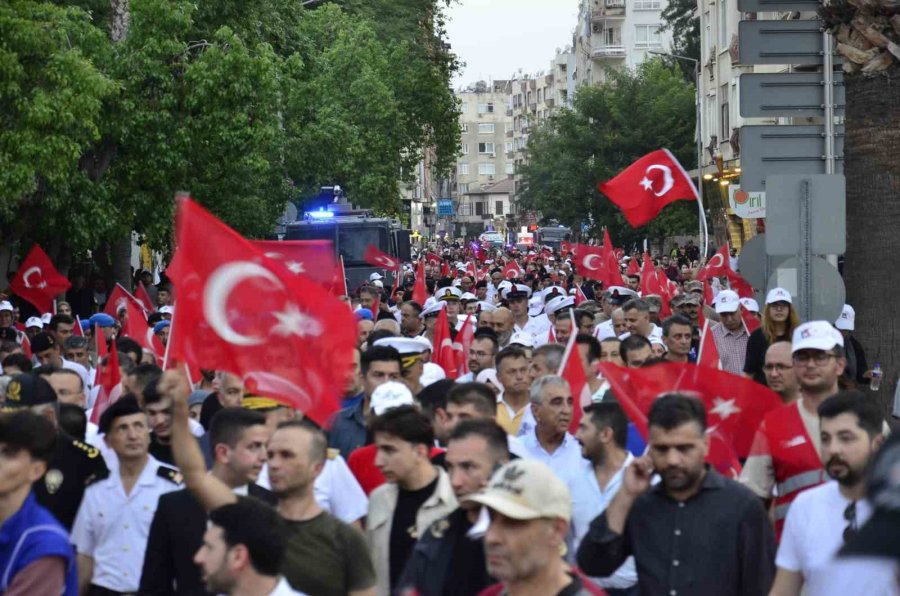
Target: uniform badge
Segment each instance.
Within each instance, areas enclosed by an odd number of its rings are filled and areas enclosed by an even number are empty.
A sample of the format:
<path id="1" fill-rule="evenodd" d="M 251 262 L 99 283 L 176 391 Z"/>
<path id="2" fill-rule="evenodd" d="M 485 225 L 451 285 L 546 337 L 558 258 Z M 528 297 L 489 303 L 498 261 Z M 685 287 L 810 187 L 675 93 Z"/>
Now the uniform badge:
<path id="1" fill-rule="evenodd" d="M 63 473 L 57 469 L 52 469 L 45 472 L 44 480 L 48 493 L 52 495 L 58 491 L 62 485 L 64 478 Z"/>
<path id="2" fill-rule="evenodd" d="M 431 529 L 431 533 L 434 538 L 439 539 L 443 538 L 447 530 L 450 526 L 450 523 L 446 519 L 442 519 L 432 524 Z"/>

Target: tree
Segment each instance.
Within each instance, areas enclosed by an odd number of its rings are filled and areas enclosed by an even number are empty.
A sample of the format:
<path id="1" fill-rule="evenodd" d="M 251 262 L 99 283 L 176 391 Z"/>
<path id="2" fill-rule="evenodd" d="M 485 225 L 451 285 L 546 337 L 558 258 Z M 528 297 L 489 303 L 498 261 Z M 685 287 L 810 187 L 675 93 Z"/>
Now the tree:
<path id="1" fill-rule="evenodd" d="M 670 0 L 661 15 L 666 24 L 665 29 L 671 30 L 673 34 L 673 40 L 672 53 L 700 61 L 701 42 L 699 28 L 699 19 L 695 14 L 698 4 L 693 0 Z M 673 63 L 678 65 L 687 81 L 695 82 L 696 75 L 694 63 L 684 60 L 670 59 Z"/>
<path id="2" fill-rule="evenodd" d="M 893 8 L 882 2 L 868 3 L 859 7 L 842 0 L 822 9 L 823 15 L 837 42 L 837 50 L 844 58 L 844 81 L 846 96 L 844 151 L 844 172 L 846 179 L 847 246 L 843 271 L 848 301 L 856 310 L 856 336 L 864 347 L 869 364 L 880 362 L 885 375 L 878 397 L 887 412 L 891 412 L 893 394 L 900 365 L 896 331 L 900 326 L 900 316 L 895 309 L 885 307 L 885 297 L 893 295 L 900 286 L 900 276 L 895 257 L 900 251 L 900 237 L 896 232 L 900 219 L 900 205 L 896 199 L 900 190 L 900 166 L 895 157 L 900 146 L 897 134 L 900 114 L 900 69 L 896 56 L 900 35 L 895 25 L 898 19 Z"/>
<path id="3" fill-rule="evenodd" d="M 665 65 L 661 60 L 650 60 L 633 71 L 610 72 L 610 81 L 602 87 L 582 87 L 577 92 L 572 110 L 563 110 L 537 127 L 528 140 L 526 164 L 521 167 L 523 188 L 518 198 L 520 208 L 537 210 L 577 229 L 583 223 L 591 225 L 595 236 L 602 225 L 614 230 L 612 239 L 620 246 L 639 245 L 645 237 L 658 241 L 669 235 L 691 232 L 697 229 L 696 203 L 678 202 L 668 205 L 657 218 L 645 227 L 633 231 L 615 206 L 598 192 L 597 183 L 612 177 L 642 155 L 660 148 L 667 148 L 687 167 L 696 162 L 694 139 L 695 101 L 693 88 L 685 84 L 676 68 Z"/>

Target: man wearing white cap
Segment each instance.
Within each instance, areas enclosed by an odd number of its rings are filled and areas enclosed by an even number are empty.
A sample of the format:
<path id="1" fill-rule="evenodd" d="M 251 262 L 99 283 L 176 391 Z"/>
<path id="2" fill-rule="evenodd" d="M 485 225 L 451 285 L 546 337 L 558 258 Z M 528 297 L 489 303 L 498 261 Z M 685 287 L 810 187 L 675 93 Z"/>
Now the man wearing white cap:
<path id="1" fill-rule="evenodd" d="M 740 481 L 763 499 L 770 499 L 777 493 L 774 510 L 776 535 L 780 536 L 790 504 L 800 493 L 825 481 L 823 466 L 819 454 L 821 450 L 818 406 L 828 397 L 838 392 L 838 380 L 846 365 L 842 335 L 827 321 L 812 321 L 801 325 L 793 331 L 792 358 L 797 379 L 800 386 L 800 397 L 796 401 L 768 413 L 756 433 L 750 455 L 741 473 Z"/>
<path id="2" fill-rule="evenodd" d="M 523 284 L 516 284 L 511 287 L 507 288 L 502 291 L 501 296 L 506 300 L 513 315 L 514 327 L 514 332 L 525 332 L 530 334 L 535 337 L 540 337 L 546 333 L 549 328 L 549 321 L 542 313 L 534 317 L 529 316 L 528 299 L 531 295 L 531 289 L 527 286 Z"/>
<path id="3" fill-rule="evenodd" d="M 720 359 L 723 370 L 739 375 L 743 372 L 749 336 L 741 315 L 741 300 L 737 293 L 731 290 L 722 290 L 717 296 L 715 302 L 715 309 L 720 318 L 720 322 L 714 325 L 711 330 Z"/>
<path id="4" fill-rule="evenodd" d="M 855 310 L 849 304 L 845 304 L 839 317 L 835 323 L 835 327 L 839 330 L 844 339 L 844 343 L 847 360 L 847 366 L 843 375 L 846 380 L 852 384 L 861 385 L 868 385 L 871 373 L 868 368 L 865 353 L 862 346 L 852 333 L 855 328 Z"/>
<path id="5" fill-rule="evenodd" d="M 575 568 L 568 566 L 561 557 L 572 514 L 571 496 L 565 484 L 544 463 L 526 459 L 509 462 L 495 473 L 486 489 L 465 499 L 464 504 L 484 505 L 490 512 L 490 523 L 484 540 L 488 573 L 501 582 L 481 592 L 483 596 L 534 594 L 583 596 L 593 594 L 605 594 Z"/>
<path id="6" fill-rule="evenodd" d="M 39 333 L 43 332 L 43 324 L 42 320 L 38 317 L 30 317 L 26 320 L 25 327 L 25 333 L 29 339 L 29 340 Z"/>
<path id="7" fill-rule="evenodd" d="M 459 316 L 461 308 L 460 300 L 462 293 L 457 287 L 447 286 L 449 287 L 440 288 L 435 291 L 435 298 L 440 301 L 445 303 L 446 312 L 450 330 L 451 336 L 454 340 L 459 326 Z"/>
<path id="8" fill-rule="evenodd" d="M 419 338 L 387 337 L 375 341 L 373 346 L 387 346 L 396 349 L 401 356 L 402 370 L 401 368 L 402 381 L 409 388 L 413 395 L 417 395 L 424 387 L 421 381 L 424 369 L 423 355 L 428 349 L 424 343 Z"/>

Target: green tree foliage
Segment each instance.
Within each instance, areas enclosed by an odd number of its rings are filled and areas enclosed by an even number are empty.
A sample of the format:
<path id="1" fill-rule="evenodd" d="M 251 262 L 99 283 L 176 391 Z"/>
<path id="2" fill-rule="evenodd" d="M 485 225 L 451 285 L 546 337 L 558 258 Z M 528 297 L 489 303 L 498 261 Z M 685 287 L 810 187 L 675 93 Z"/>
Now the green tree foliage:
<path id="1" fill-rule="evenodd" d="M 699 18 L 694 15 L 698 4 L 692 0 L 670 0 L 661 17 L 666 23 L 665 28 L 671 30 L 673 34 L 673 53 L 695 59 L 700 61 L 701 42 L 699 28 Z M 695 64 L 689 61 L 675 59 L 673 62 L 678 64 L 686 79 L 693 82 L 696 78 L 695 69 Z"/>
<path id="2" fill-rule="evenodd" d="M 668 148 L 686 168 L 696 164 L 696 152 L 694 141 L 695 99 L 693 87 L 685 82 L 676 68 L 668 66 L 659 60 L 652 60 L 629 72 L 610 73 L 610 82 L 602 87 L 582 87 L 575 96 L 573 110 L 564 110 L 535 129 L 529 138 L 526 165 L 522 166 L 523 186 L 519 199 L 521 208 L 538 210 L 548 217 L 577 228 L 583 223 L 593 227 L 594 236 L 604 225 L 614 230 L 613 241 L 624 247 L 640 243 L 644 237 L 657 240 L 669 235 L 692 232 L 697 228 L 696 203 L 681 201 L 671 204 L 653 221 L 643 228 L 632 230 L 616 207 L 597 190 L 597 184 L 612 177 L 643 155 L 659 148 Z"/>
<path id="3" fill-rule="evenodd" d="M 286 200 L 306 194 L 321 184 L 338 183 L 347 188 L 355 202 L 392 213 L 399 205 L 398 179 L 432 145 L 447 164 L 456 156 L 458 108 L 448 81 L 458 64 L 440 43 L 441 15 L 438 0 L 405 1 L 403 9 L 381 15 L 373 8 L 388 1 L 326 3 L 306 11 L 294 0 L 130 0 L 127 34 L 114 43 L 109 32 L 113 13 L 110 0 L 10 0 L 0 5 L 0 120 L 0 231 L 4 242 L 35 241 L 56 247 L 55 254 L 94 250 L 135 230 L 155 247 L 166 248 L 171 241 L 174 192 L 186 189 L 225 221 L 247 235 L 260 236 L 270 231 Z"/>

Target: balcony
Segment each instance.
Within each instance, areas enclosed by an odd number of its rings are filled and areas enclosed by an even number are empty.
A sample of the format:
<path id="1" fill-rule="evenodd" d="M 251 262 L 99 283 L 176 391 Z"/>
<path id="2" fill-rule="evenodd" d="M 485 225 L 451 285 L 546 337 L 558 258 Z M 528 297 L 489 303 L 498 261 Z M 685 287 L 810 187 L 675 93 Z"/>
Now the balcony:
<path id="1" fill-rule="evenodd" d="M 595 59 L 620 58 L 624 58 L 626 54 L 624 45 L 604 45 L 593 48 L 591 55 Z"/>
<path id="2" fill-rule="evenodd" d="M 618 3 L 612 2 L 600 9 L 592 11 L 591 16 L 591 23 L 601 23 L 606 20 L 612 18 L 620 19 L 625 17 L 626 11 L 624 2 Z M 611 5 L 609 4 L 617 4 L 619 5 Z"/>

